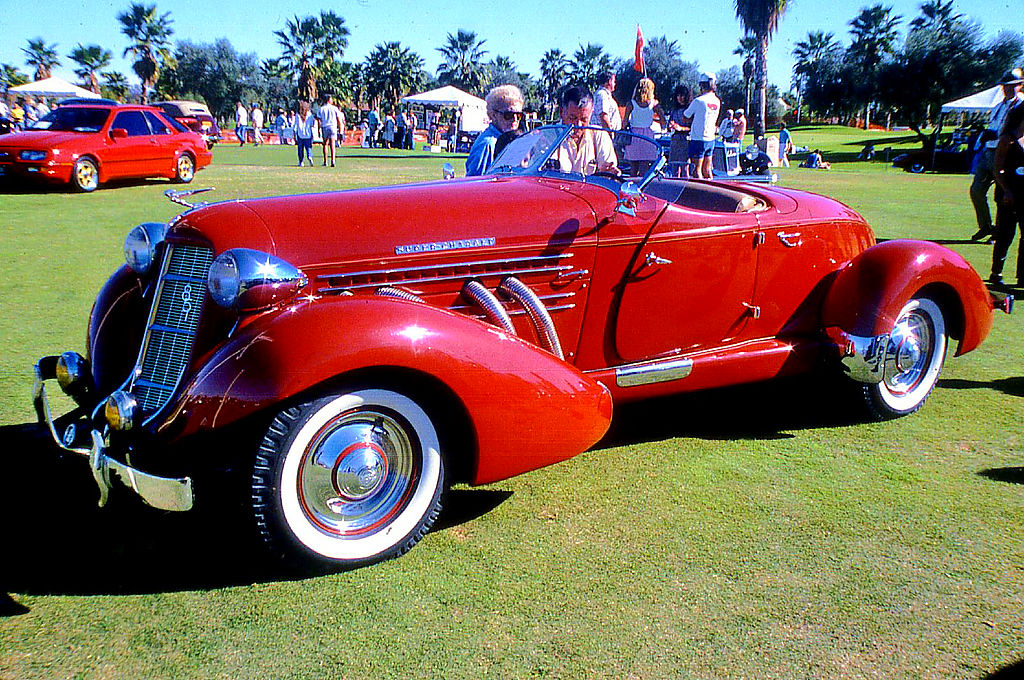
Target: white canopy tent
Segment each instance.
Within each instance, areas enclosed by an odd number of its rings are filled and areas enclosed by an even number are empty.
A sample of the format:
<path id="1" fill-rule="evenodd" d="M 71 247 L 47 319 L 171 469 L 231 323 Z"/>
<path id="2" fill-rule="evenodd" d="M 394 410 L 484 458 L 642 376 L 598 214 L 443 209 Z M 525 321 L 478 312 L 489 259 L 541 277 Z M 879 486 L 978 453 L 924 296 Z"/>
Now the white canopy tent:
<path id="1" fill-rule="evenodd" d="M 41 80 L 10 88 L 9 92 L 16 95 L 27 95 L 45 97 L 57 99 L 72 97 L 93 98 L 100 98 L 100 95 L 72 84 L 58 77 L 54 76 Z"/>
<path id="2" fill-rule="evenodd" d="M 439 107 L 449 107 L 458 109 L 461 114 L 461 122 L 460 127 L 462 131 L 479 132 L 486 128 L 489 122 L 486 115 L 486 101 L 452 86 L 448 85 L 429 91 L 405 97 L 401 101 L 407 104 L 414 104 Z"/>
<path id="3" fill-rule="evenodd" d="M 943 104 L 941 113 L 984 113 L 989 112 L 1004 99 L 1001 85 L 997 85 L 990 88 L 962 98 Z"/>

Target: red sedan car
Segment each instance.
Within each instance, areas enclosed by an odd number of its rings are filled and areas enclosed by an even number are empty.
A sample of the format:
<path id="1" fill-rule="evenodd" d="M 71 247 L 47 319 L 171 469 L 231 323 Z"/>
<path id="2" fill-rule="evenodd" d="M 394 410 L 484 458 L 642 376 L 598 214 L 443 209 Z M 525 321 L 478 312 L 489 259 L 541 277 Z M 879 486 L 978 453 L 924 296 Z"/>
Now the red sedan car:
<path id="1" fill-rule="evenodd" d="M 978 347 L 989 331 L 997 303 L 962 256 L 932 242 L 896 241 L 876 244 L 871 229 L 855 211 L 829 198 L 776 187 L 663 178 L 655 143 L 637 137 L 626 152 L 652 160 L 649 173 L 633 182 L 616 174 L 611 140 L 600 130 L 558 126 L 539 128 L 507 145 L 484 177 L 322 194 L 235 201 L 197 206 L 168 222 L 139 224 L 126 237 L 126 262 L 99 292 L 89 325 L 88 357 L 70 351 L 38 361 L 35 404 L 40 420 L 63 447 L 87 457 L 104 502 L 112 483 L 123 483 L 156 507 L 187 511 L 196 497 L 231 489 L 215 471 L 241 472 L 254 523 L 276 556 L 337 567 L 362 564 L 402 554 L 420 539 L 438 516 L 443 490 L 450 482 L 489 483 L 570 458 L 600 440 L 609 424 L 614 403 L 824 370 L 858 383 L 867 412 L 880 419 L 908 414 L 920 408 L 938 380 L 952 337 L 957 356 Z M 48 408 L 45 385 L 53 378 L 80 406 L 77 416 L 55 421 Z"/>
<path id="2" fill-rule="evenodd" d="M 182 183 L 191 182 L 196 171 L 210 164 L 212 155 L 201 137 L 167 116 L 158 109 L 144 106 L 96 104 L 61 106 L 40 119 L 32 129 L 0 138 L 0 179 L 19 178 L 69 184 L 76 190 L 90 192 L 111 179 L 163 177 Z"/>

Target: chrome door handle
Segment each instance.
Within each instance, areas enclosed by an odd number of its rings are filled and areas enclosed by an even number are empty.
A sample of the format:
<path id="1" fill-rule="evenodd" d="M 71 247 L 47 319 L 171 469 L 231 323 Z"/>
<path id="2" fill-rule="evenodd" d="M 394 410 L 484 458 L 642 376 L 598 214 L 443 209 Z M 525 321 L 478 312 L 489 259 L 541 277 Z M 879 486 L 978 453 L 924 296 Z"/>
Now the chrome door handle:
<path id="1" fill-rule="evenodd" d="M 654 252 L 648 252 L 644 261 L 644 267 L 649 267 L 655 265 L 667 265 L 672 264 L 671 260 L 657 256 Z"/>
<path id="2" fill-rule="evenodd" d="M 777 235 L 782 244 L 787 247 L 796 247 L 802 244 L 801 232 L 792 233 L 778 232 Z"/>

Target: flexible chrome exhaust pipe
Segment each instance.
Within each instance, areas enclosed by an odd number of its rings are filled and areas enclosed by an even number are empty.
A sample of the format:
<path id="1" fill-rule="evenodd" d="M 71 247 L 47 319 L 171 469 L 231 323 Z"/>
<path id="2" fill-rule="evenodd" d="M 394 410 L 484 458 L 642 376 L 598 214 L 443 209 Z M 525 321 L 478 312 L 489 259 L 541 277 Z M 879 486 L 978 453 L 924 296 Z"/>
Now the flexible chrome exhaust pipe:
<path id="1" fill-rule="evenodd" d="M 423 303 L 423 299 L 417 295 L 406 290 L 391 286 L 382 286 L 376 289 L 375 293 L 380 296 L 402 299 L 407 301 Z"/>
<path id="2" fill-rule="evenodd" d="M 560 359 L 564 360 L 564 355 L 550 315 L 544 305 L 532 290 L 516 277 L 508 276 L 502 280 L 498 288 L 499 292 L 516 301 L 525 309 L 531 320 L 543 347 Z"/>
<path id="3" fill-rule="evenodd" d="M 503 328 L 512 335 L 517 335 L 510 317 L 498 298 L 478 280 L 472 279 L 465 282 L 461 292 L 465 297 L 479 306 L 492 324 Z"/>

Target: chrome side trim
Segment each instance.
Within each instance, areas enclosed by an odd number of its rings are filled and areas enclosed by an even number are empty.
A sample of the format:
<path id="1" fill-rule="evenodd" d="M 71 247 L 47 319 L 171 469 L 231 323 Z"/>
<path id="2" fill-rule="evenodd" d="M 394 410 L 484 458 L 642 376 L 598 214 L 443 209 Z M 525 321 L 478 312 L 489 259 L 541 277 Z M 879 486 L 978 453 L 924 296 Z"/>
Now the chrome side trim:
<path id="1" fill-rule="evenodd" d="M 367 276 L 391 275 L 419 271 L 427 271 L 441 269 L 449 269 L 482 266 L 498 265 L 512 263 L 535 261 L 558 261 L 562 259 L 574 257 L 572 253 L 563 253 L 565 254 L 531 256 L 501 259 L 457 262 L 440 265 L 436 264 L 352 272 L 345 272 L 334 274 L 321 274 L 317 276 L 318 280 L 337 278 L 353 278 Z"/>
<path id="2" fill-rule="evenodd" d="M 61 449 L 78 454 L 88 459 L 91 471 L 100 493 L 99 503 L 101 507 L 106 504 L 113 479 L 133 490 L 150 506 L 169 511 L 186 511 L 192 509 L 194 497 L 191 478 L 165 478 L 145 473 L 108 456 L 103 434 L 99 430 L 91 429 L 91 444 L 89 448 L 72 446 L 65 442 L 56 431 L 45 388 L 45 378 L 37 368 L 33 400 L 39 422 L 46 425 L 55 442 Z"/>
<path id="3" fill-rule="evenodd" d="M 858 336 L 842 333 L 845 349 L 840 362 L 850 378 L 858 382 L 875 384 L 881 382 L 884 377 L 885 368 L 889 353 L 890 341 L 890 336 L 886 334 L 875 336 Z"/>
<path id="4" fill-rule="evenodd" d="M 686 378 L 692 372 L 693 360 L 685 358 L 670 359 L 639 362 L 615 367 L 616 386 L 621 387 L 630 387 L 670 381 Z"/>
<path id="5" fill-rule="evenodd" d="M 558 265 L 534 268 L 526 268 L 506 270 L 500 270 L 492 272 L 465 272 L 448 275 L 429 277 L 403 279 L 392 281 L 379 281 L 368 283 L 331 286 L 321 288 L 317 291 L 324 294 L 367 288 L 372 288 L 392 284 L 415 284 L 430 283 L 454 280 L 461 280 L 473 275 L 479 278 L 490 277 L 500 277 L 514 275 L 559 272 L 572 269 L 572 265 Z"/>

